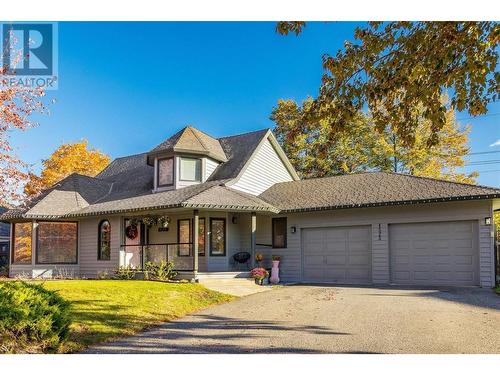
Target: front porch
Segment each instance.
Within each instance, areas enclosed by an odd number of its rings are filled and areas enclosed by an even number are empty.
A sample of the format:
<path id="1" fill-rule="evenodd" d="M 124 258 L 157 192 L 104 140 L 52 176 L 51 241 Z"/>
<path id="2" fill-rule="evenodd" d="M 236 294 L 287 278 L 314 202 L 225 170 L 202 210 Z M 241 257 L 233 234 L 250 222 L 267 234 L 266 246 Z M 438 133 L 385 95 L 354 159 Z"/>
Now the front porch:
<path id="1" fill-rule="evenodd" d="M 194 210 L 186 212 L 165 212 L 161 214 L 123 217 L 122 244 L 120 248 L 120 267 L 133 267 L 142 271 L 148 262 L 158 263 L 162 261 L 168 261 L 174 263 L 174 268 L 184 278 L 207 278 L 212 273 L 220 278 L 232 278 L 236 275 L 247 278 L 254 263 L 256 248 L 257 214 L 253 212 L 231 212 Z M 168 218 L 168 225 L 163 225 L 158 218 Z M 242 259 L 236 260 L 234 254 L 243 253 Z M 139 223 L 135 232 L 129 228 L 135 223 Z M 142 218 L 152 218 L 151 222 Z M 134 236 L 130 236 L 131 231 Z"/>

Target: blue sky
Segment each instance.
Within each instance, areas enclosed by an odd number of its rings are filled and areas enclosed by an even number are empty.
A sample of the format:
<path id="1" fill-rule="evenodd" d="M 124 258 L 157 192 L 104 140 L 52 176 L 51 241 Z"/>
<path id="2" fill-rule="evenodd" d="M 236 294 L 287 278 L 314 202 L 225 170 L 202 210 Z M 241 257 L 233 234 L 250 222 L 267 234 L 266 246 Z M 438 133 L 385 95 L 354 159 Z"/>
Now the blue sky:
<path id="1" fill-rule="evenodd" d="M 342 47 L 345 40 L 351 40 L 356 23 L 343 22 L 327 23 L 309 23 L 302 35 L 283 37 L 274 33 L 275 23 L 210 23 L 168 22 L 162 23 L 82 23 L 59 23 L 59 90 L 49 94 L 58 100 L 51 108 L 51 115 L 38 118 L 40 126 L 27 132 L 13 133 L 13 141 L 19 156 L 39 170 L 41 159 L 46 158 L 62 143 L 88 139 L 90 145 L 114 157 L 147 151 L 185 125 L 191 124 L 214 136 L 223 136 L 274 126 L 269 118 L 272 108 L 280 98 L 303 99 L 310 95 L 316 95 L 322 73 L 321 56 L 325 53 L 333 54 Z M 472 126 L 470 141 L 472 152 L 500 151 L 500 145 L 489 147 L 500 138 L 500 104 L 496 103 L 490 106 L 488 115 L 470 119 L 468 114 L 458 114 L 458 118 Z M 500 163 L 475 167 L 481 173 L 477 183 L 500 187 Z M 470 155 L 470 161 L 500 160 L 500 153 Z"/>

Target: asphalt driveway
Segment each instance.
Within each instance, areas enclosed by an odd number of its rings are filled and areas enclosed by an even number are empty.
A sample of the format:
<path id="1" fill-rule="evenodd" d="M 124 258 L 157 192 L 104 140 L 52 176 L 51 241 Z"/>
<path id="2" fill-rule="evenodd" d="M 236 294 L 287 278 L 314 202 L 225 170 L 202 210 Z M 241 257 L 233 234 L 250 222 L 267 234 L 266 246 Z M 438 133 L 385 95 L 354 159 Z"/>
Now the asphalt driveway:
<path id="1" fill-rule="evenodd" d="M 135 336 L 92 348 L 88 353 L 500 353 L 500 297 L 490 290 L 474 288 L 420 289 L 392 288 L 313 286 L 298 285 L 277 288 L 268 292 L 251 295 L 230 303 L 210 308 L 192 315 L 147 331 Z"/>

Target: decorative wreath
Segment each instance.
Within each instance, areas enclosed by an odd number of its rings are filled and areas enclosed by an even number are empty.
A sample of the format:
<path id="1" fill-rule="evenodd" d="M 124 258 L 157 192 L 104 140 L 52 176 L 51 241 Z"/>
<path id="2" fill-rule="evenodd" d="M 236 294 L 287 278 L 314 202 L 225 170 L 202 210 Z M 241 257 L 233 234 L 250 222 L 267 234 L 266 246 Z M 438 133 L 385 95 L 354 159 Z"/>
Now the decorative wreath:
<path id="1" fill-rule="evenodd" d="M 137 238 L 138 234 L 138 230 L 137 226 L 133 225 L 130 225 L 126 227 L 126 234 L 127 238 L 133 240 Z"/>

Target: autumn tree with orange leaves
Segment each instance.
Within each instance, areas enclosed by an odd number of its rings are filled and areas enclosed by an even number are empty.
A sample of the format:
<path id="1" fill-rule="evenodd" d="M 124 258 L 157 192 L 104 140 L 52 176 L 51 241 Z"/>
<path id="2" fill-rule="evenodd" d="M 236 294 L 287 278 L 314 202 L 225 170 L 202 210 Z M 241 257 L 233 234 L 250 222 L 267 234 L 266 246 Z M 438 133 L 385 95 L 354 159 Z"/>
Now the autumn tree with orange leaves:
<path id="1" fill-rule="evenodd" d="M 39 88 L 32 89 L 16 86 L 6 86 L 8 67 L 0 67 L 0 206 L 8 205 L 9 203 L 18 202 L 22 197 L 22 185 L 28 180 L 28 175 L 25 171 L 26 165 L 15 153 L 10 141 L 10 135 L 12 131 L 19 130 L 24 131 L 36 125 L 31 119 L 32 113 L 48 113 L 47 108 L 41 100 L 45 96 L 45 92 Z"/>
<path id="2" fill-rule="evenodd" d="M 94 177 L 106 167 L 110 161 L 110 157 L 98 150 L 88 148 L 88 142 L 85 140 L 75 143 L 63 144 L 52 153 L 50 157 L 42 162 L 43 168 L 40 176 L 33 173 L 29 173 L 29 180 L 24 189 L 25 194 L 28 198 L 32 198 L 44 190 L 52 186 L 72 173 L 77 173 L 88 176 Z"/>

